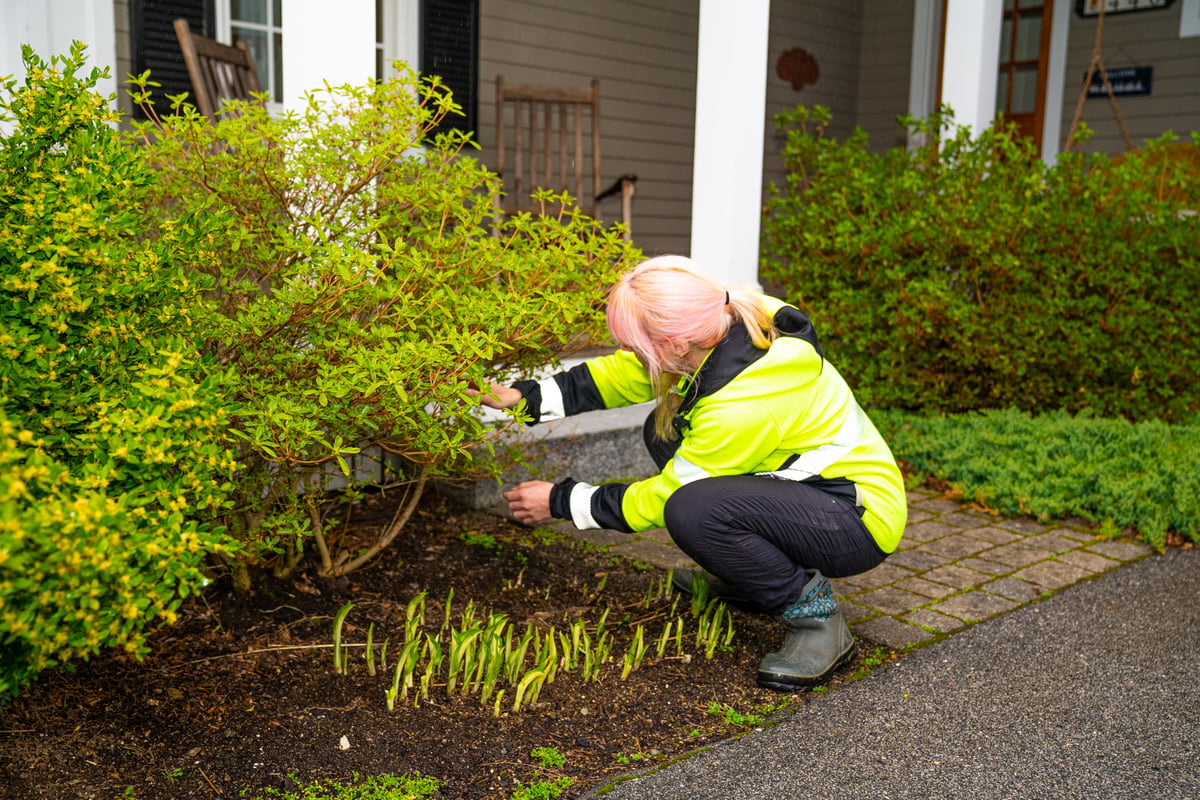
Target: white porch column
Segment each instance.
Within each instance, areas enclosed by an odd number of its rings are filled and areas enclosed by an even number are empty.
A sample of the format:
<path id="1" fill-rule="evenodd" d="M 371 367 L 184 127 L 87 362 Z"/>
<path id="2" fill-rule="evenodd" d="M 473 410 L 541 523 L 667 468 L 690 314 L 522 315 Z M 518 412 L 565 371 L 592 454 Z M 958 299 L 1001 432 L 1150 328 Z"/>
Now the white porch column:
<path id="1" fill-rule="evenodd" d="M 69 54 L 71 42 L 77 39 L 87 45 L 87 62 L 89 72 L 92 67 L 108 68 L 111 76 L 98 82 L 97 91 L 103 95 L 116 94 L 125 76 L 116 76 L 115 16 L 113 3 L 94 0 L 4 0 L 0 5 L 0 75 L 24 76 L 24 69 L 21 59 L 21 45 L 30 44 L 41 59 L 49 62 L 52 56 Z"/>
<path id="2" fill-rule="evenodd" d="M 762 201 L 762 183 L 770 0 L 700 0 L 691 243 L 691 256 L 723 282 L 756 286 Z"/>
<path id="3" fill-rule="evenodd" d="M 978 133 L 989 126 L 995 115 L 1000 36 L 1003 13 L 1003 0 L 947 0 L 941 99 L 953 109 L 956 123 Z"/>
<path id="4" fill-rule="evenodd" d="M 324 0 L 284 0 L 282 20 L 283 40 L 283 83 L 284 105 L 288 108 L 303 107 L 303 93 L 321 88 L 326 81 L 333 86 L 347 84 L 362 85 L 375 74 L 375 0 L 342 0 L 333 6 Z"/>

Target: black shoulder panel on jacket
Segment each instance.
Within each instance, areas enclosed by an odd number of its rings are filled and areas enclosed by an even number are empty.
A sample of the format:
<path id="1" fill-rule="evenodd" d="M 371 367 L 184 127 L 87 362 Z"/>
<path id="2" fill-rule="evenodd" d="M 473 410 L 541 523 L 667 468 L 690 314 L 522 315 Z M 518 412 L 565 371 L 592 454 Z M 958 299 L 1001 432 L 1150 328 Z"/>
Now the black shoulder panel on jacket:
<path id="1" fill-rule="evenodd" d="M 775 325 L 783 335 L 803 339 L 813 345 L 819 355 L 824 358 L 815 328 L 806 314 L 793 306 L 784 306 L 773 316 Z"/>

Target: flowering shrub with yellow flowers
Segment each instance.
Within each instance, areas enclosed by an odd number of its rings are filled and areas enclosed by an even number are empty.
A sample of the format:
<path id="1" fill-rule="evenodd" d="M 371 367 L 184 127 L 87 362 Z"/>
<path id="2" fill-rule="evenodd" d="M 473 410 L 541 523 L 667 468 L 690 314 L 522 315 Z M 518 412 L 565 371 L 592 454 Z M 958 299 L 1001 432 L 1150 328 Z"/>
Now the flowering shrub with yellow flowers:
<path id="1" fill-rule="evenodd" d="M 0 698 L 12 694 L 43 670 L 116 646 L 140 656 L 149 628 L 173 621 L 181 599 L 204 585 L 206 556 L 231 547 L 230 539 L 209 521 L 219 516 L 235 473 L 221 373 L 200 362 L 192 311 L 201 304 L 205 279 L 181 258 L 204 233 L 203 220 L 179 218 L 152 240 L 146 234 L 145 195 L 155 175 L 137 150 L 128 146 L 112 125 L 116 115 L 93 89 L 101 73 L 82 74 L 85 55 L 79 46 L 48 64 L 25 48 L 25 79 L 5 78 L 0 86 L 0 401 Z"/>

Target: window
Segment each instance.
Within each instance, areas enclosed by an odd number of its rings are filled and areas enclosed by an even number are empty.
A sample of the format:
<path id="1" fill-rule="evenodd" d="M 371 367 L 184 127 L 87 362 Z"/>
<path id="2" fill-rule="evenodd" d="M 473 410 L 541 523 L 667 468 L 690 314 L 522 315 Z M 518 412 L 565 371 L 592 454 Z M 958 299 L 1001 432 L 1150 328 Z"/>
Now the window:
<path id="1" fill-rule="evenodd" d="M 252 53 L 261 84 L 275 102 L 281 102 L 283 94 L 282 55 L 282 0 L 217 0 L 217 38 L 221 41 L 230 43 L 240 39 L 246 41 Z"/>
<path id="2" fill-rule="evenodd" d="M 385 15 L 384 0 L 375 0 L 375 78 L 379 81 L 384 80 L 386 63 L 385 54 L 385 25 L 384 21 Z"/>
<path id="3" fill-rule="evenodd" d="M 1049 51 L 1049 38 L 1052 16 L 1052 0 L 1005 0 L 1001 33 L 996 108 L 1025 135 L 1033 139 L 1040 148 L 1045 97 L 1046 74 Z"/>
<path id="4" fill-rule="evenodd" d="M 228 44 L 239 38 L 248 43 L 263 87 L 277 104 L 283 99 L 283 0 L 130 0 L 132 62 L 135 74 L 151 69 L 153 79 L 163 85 L 156 93 L 158 113 L 169 113 L 167 94 L 191 93 L 191 85 L 173 27 L 174 19 L 186 18 L 193 32 Z M 450 119 L 447 127 L 476 131 L 478 82 L 478 0 L 375 0 L 375 49 L 376 77 L 384 77 L 386 53 L 407 52 L 420 54 L 413 65 L 423 73 L 440 75 L 467 116 Z M 407 19 L 410 12 L 413 18 L 399 26 L 384 24 L 391 14 Z M 406 26 L 412 42 L 389 42 Z"/>
<path id="5" fill-rule="evenodd" d="M 152 78 L 163 86 L 155 91 L 157 112 L 161 114 L 170 113 L 166 96 L 192 92 L 192 87 L 173 26 L 175 19 L 186 18 L 193 33 L 231 44 L 235 38 L 244 39 L 250 47 L 262 86 L 278 102 L 282 96 L 282 0 L 130 0 L 132 70 L 136 74 L 150 69 Z"/>
<path id="6" fill-rule="evenodd" d="M 406 52 L 406 45 L 412 46 L 419 58 L 410 60 L 410 65 L 424 74 L 439 75 L 451 92 L 456 103 L 462 107 L 465 116 L 448 118 L 442 128 L 476 131 L 478 82 L 478 0 L 375 0 L 376 22 L 375 47 L 376 79 L 381 80 L 391 74 L 389 54 Z M 412 23 L 419 31 L 419 43 L 389 41 L 397 36 L 397 25 L 388 22 L 389 14 L 405 15 L 408 2 L 419 3 L 419 24 L 414 17 Z"/>

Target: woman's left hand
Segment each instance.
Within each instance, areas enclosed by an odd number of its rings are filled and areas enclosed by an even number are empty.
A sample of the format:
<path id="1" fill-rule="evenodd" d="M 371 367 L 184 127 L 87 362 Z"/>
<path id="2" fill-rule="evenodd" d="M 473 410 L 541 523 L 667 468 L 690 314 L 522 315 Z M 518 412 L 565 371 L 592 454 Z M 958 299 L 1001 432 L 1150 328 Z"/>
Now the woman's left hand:
<path id="1" fill-rule="evenodd" d="M 550 495 L 554 484 L 544 481 L 527 481 L 502 494 L 517 521 L 527 525 L 534 525 L 551 518 L 550 507 Z"/>
<path id="2" fill-rule="evenodd" d="M 488 391 L 484 392 L 471 388 L 466 389 L 466 393 L 471 396 L 479 396 L 482 405 L 501 410 L 514 408 L 523 398 L 523 394 L 517 389 L 493 382 L 491 382 Z"/>

